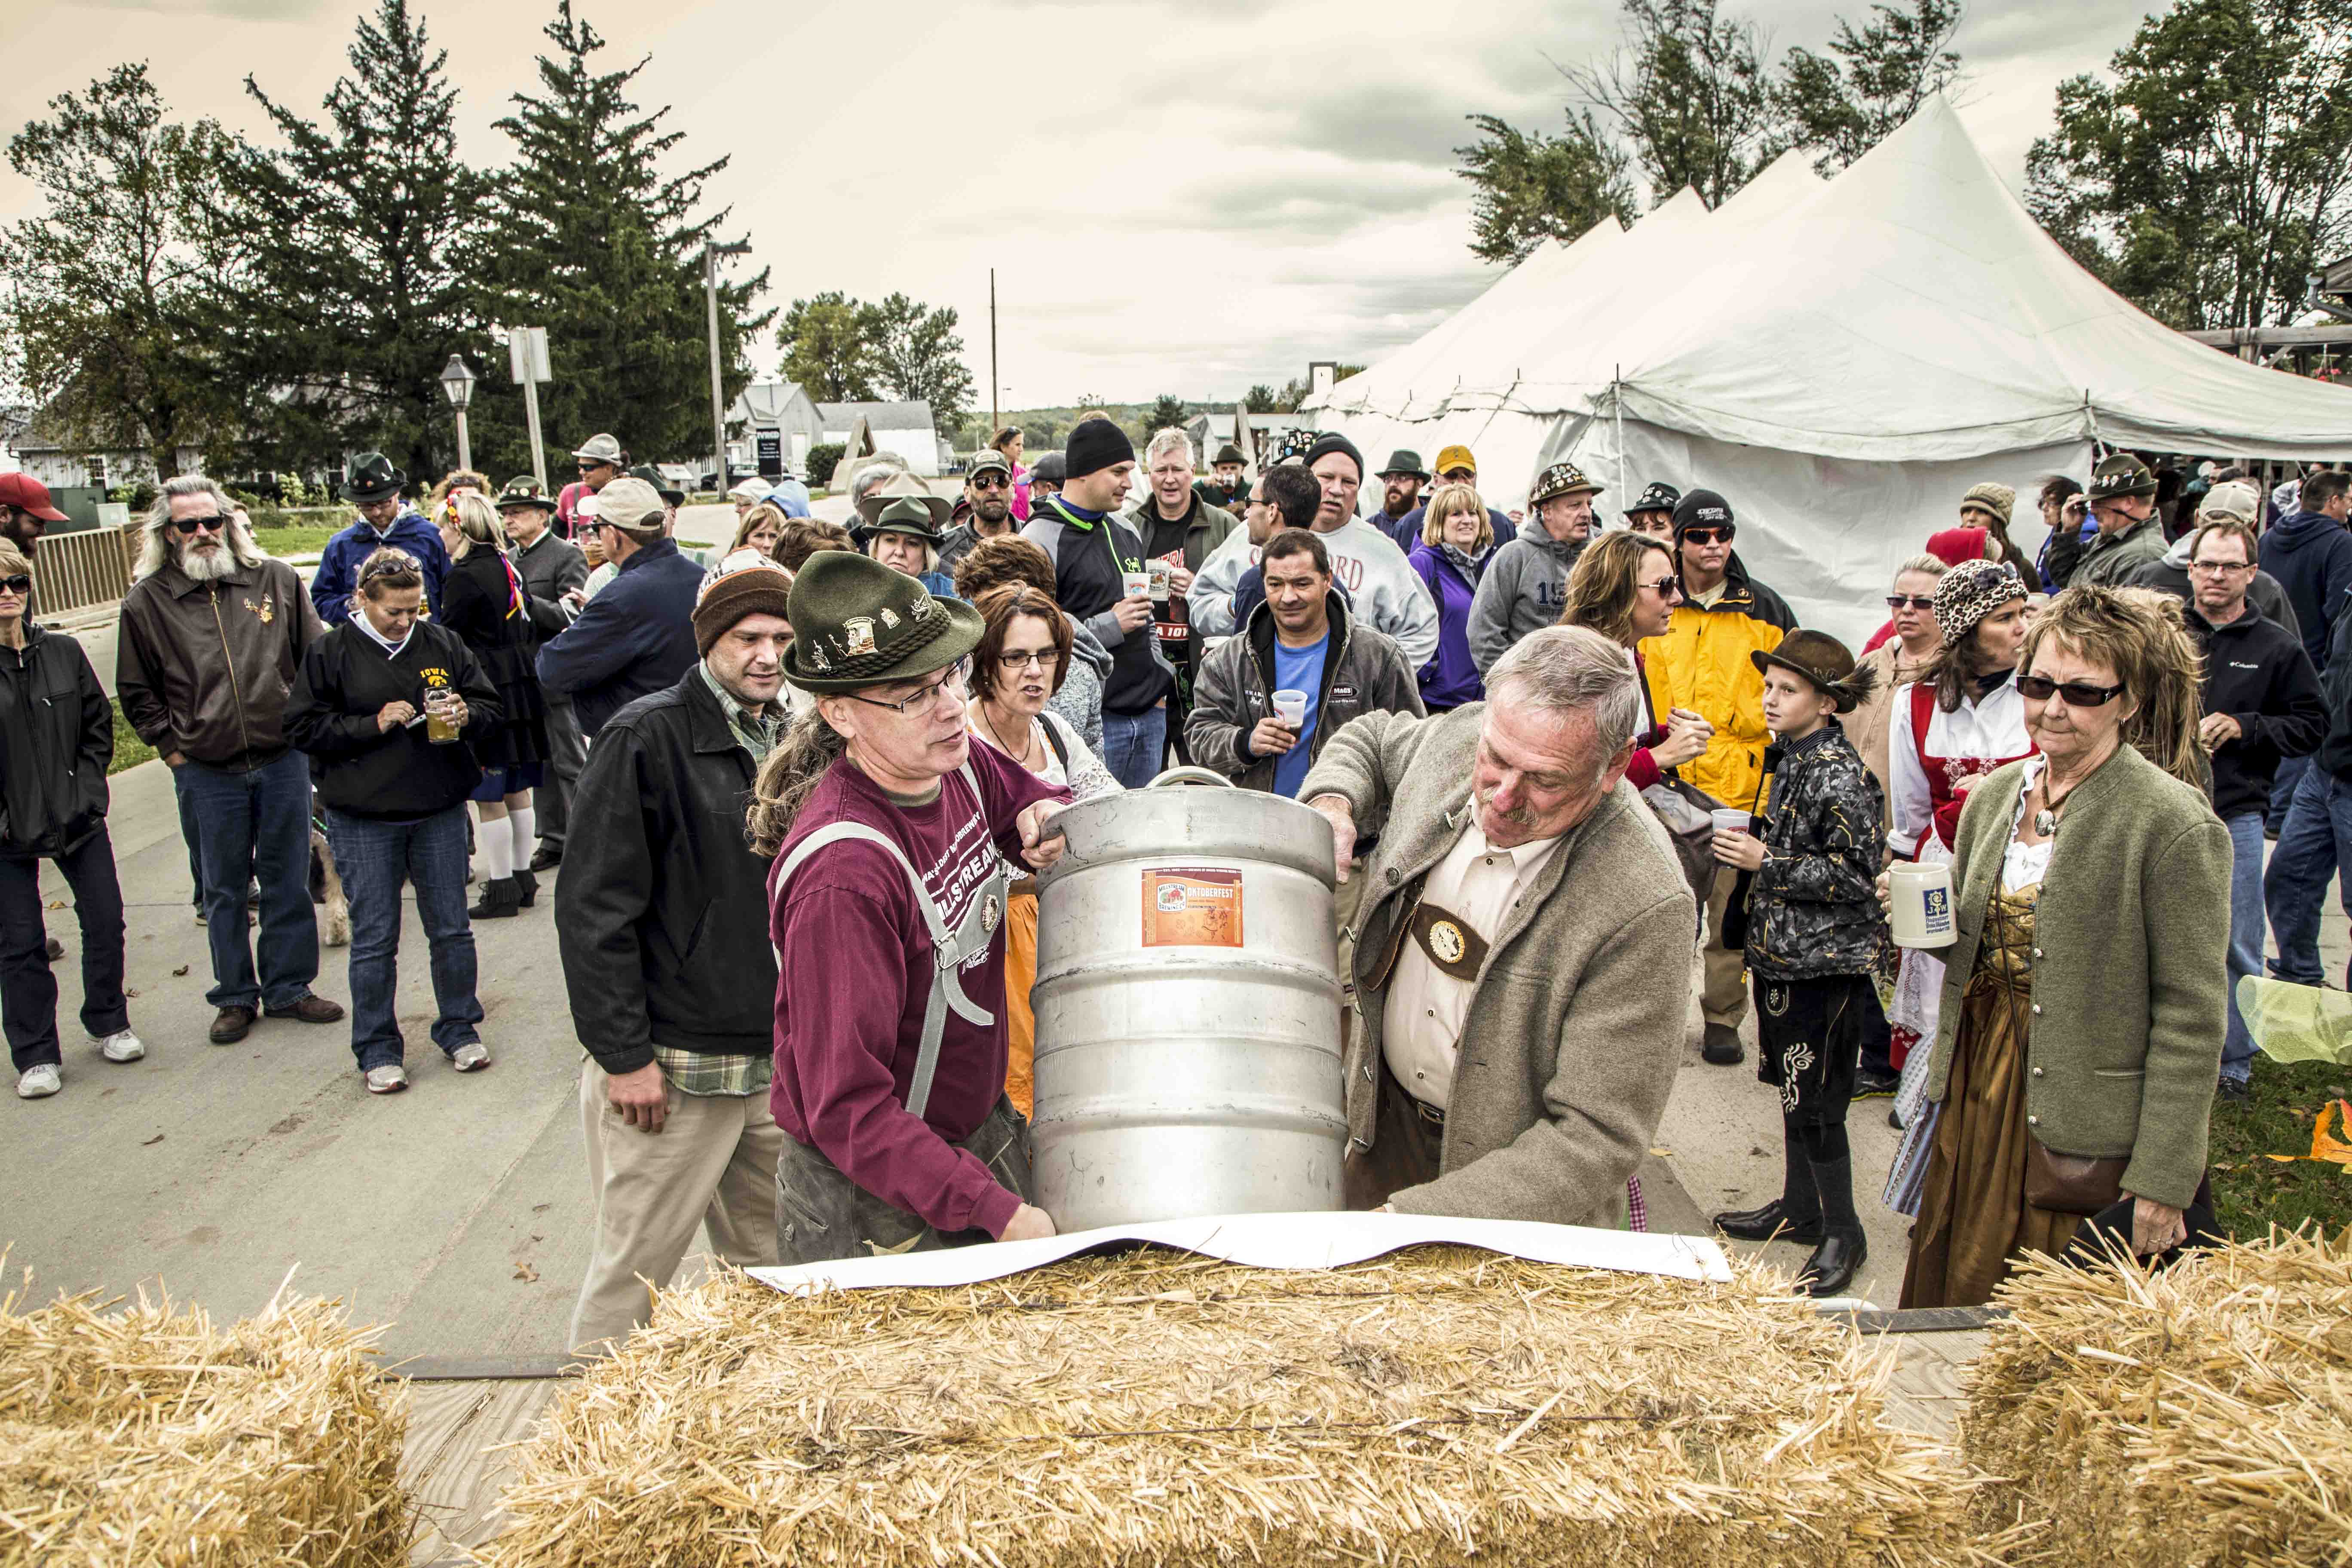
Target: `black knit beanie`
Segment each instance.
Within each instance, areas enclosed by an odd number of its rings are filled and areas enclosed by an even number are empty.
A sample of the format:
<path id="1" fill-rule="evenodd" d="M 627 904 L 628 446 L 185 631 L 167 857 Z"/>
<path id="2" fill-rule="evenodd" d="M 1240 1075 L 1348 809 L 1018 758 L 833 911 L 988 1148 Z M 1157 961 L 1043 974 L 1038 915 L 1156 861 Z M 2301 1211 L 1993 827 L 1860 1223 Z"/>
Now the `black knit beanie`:
<path id="1" fill-rule="evenodd" d="M 1732 510 L 1727 500 L 1711 489 L 1697 489 L 1684 495 L 1675 508 L 1672 520 L 1673 535 L 1678 539 L 1686 529 L 1695 526 L 1727 526 L 1735 523 Z"/>
<path id="2" fill-rule="evenodd" d="M 1086 419 L 1071 429 L 1064 457 L 1067 479 L 1076 479 L 1119 463 L 1136 461 L 1136 453 L 1127 434 L 1115 423 L 1107 418 Z"/>
<path id="3" fill-rule="evenodd" d="M 1310 471 L 1321 457 L 1336 453 L 1344 455 L 1356 465 L 1360 481 L 1365 470 L 1364 460 L 1359 449 L 1345 437 L 1337 433 L 1327 433 L 1320 437 L 1306 453 L 1304 462 Z"/>

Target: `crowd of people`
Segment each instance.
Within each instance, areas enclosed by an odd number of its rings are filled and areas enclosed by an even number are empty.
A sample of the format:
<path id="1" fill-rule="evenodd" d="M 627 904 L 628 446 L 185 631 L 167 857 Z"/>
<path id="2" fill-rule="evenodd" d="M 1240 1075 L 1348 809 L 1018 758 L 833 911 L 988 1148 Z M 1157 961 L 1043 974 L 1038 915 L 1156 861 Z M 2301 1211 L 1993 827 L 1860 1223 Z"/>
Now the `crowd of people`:
<path id="1" fill-rule="evenodd" d="M 1859 649 L 1809 627 L 1740 559 L 1733 498 L 1659 477 L 1607 523 L 1601 485 L 1568 460 L 1535 475 L 1524 515 L 1487 505 L 1469 448 L 1394 452 L 1378 474 L 1336 433 L 1263 468 L 1167 428 L 1144 444 L 1097 416 L 1034 464 L 1007 428 L 944 497 L 886 454 L 843 472 L 850 524 L 818 520 L 796 479 L 737 485 L 731 538 L 698 557 L 674 538 L 682 496 L 606 433 L 583 443 L 562 490 L 453 472 L 424 495 L 381 453 L 353 459 L 342 492 L 354 510 L 307 582 L 263 552 L 229 493 L 200 474 L 161 486 L 121 615 L 116 686 L 125 721 L 171 767 L 210 957 L 215 1045 L 274 1019 L 329 1026 L 313 886 L 337 881 L 349 907 L 350 1045 L 368 1093 L 409 1087 L 394 1000 L 403 888 L 417 903 L 436 1009 L 431 1038 L 456 1072 L 489 1068 L 472 922 L 551 913 L 571 1007 L 596 1234 L 572 1331 L 582 1348 L 625 1337 L 704 1226 L 719 1256 L 747 1265 L 1050 1234 L 1028 1182 L 1039 874 L 1062 852 L 1053 814 L 1188 763 L 1320 813 L 1334 835 L 1351 1206 L 1599 1224 L 1642 1223 L 1635 1164 L 1654 1138 L 1696 1005 L 1706 1063 L 1738 1066 L 1753 1010 L 1759 1077 L 1781 1101 L 1785 1179 L 1770 1203 L 1715 1217 L 1727 1235 L 1807 1245 L 1806 1287 L 1838 1295 L 1866 1259 L 1846 1128 L 1853 1100 L 1884 1098 L 1905 1137 L 1884 1200 L 1915 1219 L 1905 1305 L 1981 1302 L 2022 1249 L 2063 1252 L 2087 1225 L 2158 1254 L 2210 1230 L 2204 1125 L 2214 1096 L 2244 1094 L 2254 1053 L 2232 987 L 2260 970 L 2315 985 L 2320 900 L 2352 853 L 2352 549 L 2344 473 L 2317 471 L 2281 496 L 2224 468 L 2175 498 L 2129 453 L 2042 491 L 2051 542 L 2030 562 L 2009 538 L 2015 491 L 1978 483 L 1892 577 L 1886 626 Z M 20 1097 L 57 1094 L 64 1067 L 35 872 L 53 860 L 76 894 L 87 1035 L 110 1062 L 143 1055 L 125 1005 L 122 904 L 105 823 L 112 716 L 86 656 L 26 614 L 47 493 L 0 478 L 0 985 Z M 1957 943 L 1897 949 L 1884 911 L 1890 864 L 1948 865 Z"/>

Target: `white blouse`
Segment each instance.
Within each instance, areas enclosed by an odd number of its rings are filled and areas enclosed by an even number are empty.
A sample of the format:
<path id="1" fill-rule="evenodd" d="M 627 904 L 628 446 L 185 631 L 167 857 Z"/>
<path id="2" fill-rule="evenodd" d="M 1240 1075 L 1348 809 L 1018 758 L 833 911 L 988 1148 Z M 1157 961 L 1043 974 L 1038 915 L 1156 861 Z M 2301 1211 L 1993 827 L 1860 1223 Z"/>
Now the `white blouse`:
<path id="1" fill-rule="evenodd" d="M 2017 836 L 2023 826 L 2026 801 L 2046 766 L 2046 759 L 2037 754 L 2025 762 L 2017 802 L 2011 816 L 2011 837 L 2006 846 L 2002 875 L 2002 889 L 2012 894 L 2045 880 L 2054 845 L 2054 837 L 2031 846 L 2018 841 Z"/>
<path id="2" fill-rule="evenodd" d="M 2012 677 L 1982 699 L 1967 699 L 1951 713 L 1932 703 L 1925 752 L 1937 757 L 1992 759 L 2015 756 L 2032 750 L 2023 701 Z M 1887 837 L 1890 846 L 1907 858 L 1916 853 L 1921 837 L 1932 831 L 1934 803 L 1912 724 L 1913 682 L 1895 691 L 1889 718 L 1888 773 L 1892 827 Z"/>

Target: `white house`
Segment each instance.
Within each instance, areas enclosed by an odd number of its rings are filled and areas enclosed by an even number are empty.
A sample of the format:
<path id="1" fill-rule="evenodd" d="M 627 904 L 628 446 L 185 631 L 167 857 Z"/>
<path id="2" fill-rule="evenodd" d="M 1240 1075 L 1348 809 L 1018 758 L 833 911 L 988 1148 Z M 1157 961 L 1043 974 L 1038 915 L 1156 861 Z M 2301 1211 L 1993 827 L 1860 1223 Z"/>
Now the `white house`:
<path id="1" fill-rule="evenodd" d="M 926 400 L 908 402 L 863 402 L 814 405 L 822 425 L 822 441 L 849 445 L 861 419 L 876 451 L 895 453 L 906 460 L 911 472 L 923 477 L 935 477 L 941 471 L 940 458 L 940 443 L 931 405 Z M 813 483 L 823 477 L 811 476 Z"/>
<path id="2" fill-rule="evenodd" d="M 727 416 L 730 429 L 740 428 L 741 436 L 728 442 L 730 468 L 749 469 L 772 479 L 788 473 L 807 480 L 806 460 L 809 448 L 827 439 L 817 407 L 799 384 L 778 380 L 751 383 L 739 395 Z"/>

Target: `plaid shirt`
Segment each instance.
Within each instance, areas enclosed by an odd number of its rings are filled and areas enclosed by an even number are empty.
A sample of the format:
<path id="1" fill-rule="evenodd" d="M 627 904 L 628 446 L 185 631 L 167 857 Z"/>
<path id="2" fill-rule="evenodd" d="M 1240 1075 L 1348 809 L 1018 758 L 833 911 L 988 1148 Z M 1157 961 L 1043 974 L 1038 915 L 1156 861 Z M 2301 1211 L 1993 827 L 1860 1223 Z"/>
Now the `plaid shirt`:
<path id="1" fill-rule="evenodd" d="M 755 766 L 763 762 L 783 734 L 784 721 L 778 712 L 778 705 L 771 705 L 766 715 L 755 716 L 719 683 L 705 659 L 696 666 L 705 683 L 719 705 L 731 733 L 751 755 Z"/>

